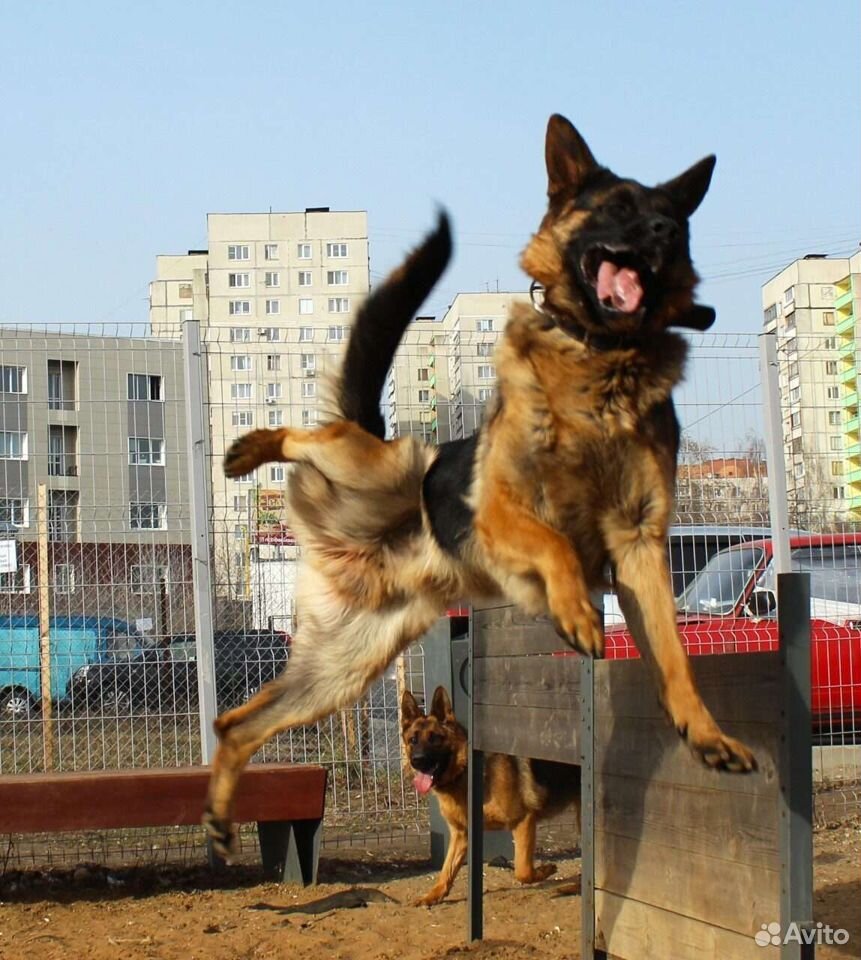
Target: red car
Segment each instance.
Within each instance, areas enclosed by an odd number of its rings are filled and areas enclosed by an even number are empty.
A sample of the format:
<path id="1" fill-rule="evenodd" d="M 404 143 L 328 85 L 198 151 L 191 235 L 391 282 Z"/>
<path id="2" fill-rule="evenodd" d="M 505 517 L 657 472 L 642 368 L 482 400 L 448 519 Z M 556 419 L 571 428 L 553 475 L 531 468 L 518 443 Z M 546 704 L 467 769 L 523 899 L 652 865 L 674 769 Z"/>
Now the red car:
<path id="1" fill-rule="evenodd" d="M 811 673 L 813 725 L 816 732 L 839 731 L 843 734 L 861 733 L 861 534 L 791 536 L 792 571 L 811 573 Z M 738 653 L 777 649 L 776 588 L 771 539 L 737 544 L 714 555 L 677 599 L 679 630 L 689 654 Z M 607 628 L 606 656 L 610 659 L 634 657 L 638 655 L 626 627 Z"/>

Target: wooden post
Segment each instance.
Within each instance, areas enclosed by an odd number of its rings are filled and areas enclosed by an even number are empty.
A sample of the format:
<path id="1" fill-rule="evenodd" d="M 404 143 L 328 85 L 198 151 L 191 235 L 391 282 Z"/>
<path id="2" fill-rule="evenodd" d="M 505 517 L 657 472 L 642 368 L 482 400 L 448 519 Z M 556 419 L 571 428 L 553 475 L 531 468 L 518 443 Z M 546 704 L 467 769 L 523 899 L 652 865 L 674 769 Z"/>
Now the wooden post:
<path id="1" fill-rule="evenodd" d="M 48 550 L 48 517 L 47 488 L 45 484 L 39 484 L 37 491 L 38 582 L 39 635 L 40 639 L 40 667 L 43 755 L 44 767 L 47 772 L 54 768 L 53 732 L 51 686 L 50 613 L 50 582 Z"/>

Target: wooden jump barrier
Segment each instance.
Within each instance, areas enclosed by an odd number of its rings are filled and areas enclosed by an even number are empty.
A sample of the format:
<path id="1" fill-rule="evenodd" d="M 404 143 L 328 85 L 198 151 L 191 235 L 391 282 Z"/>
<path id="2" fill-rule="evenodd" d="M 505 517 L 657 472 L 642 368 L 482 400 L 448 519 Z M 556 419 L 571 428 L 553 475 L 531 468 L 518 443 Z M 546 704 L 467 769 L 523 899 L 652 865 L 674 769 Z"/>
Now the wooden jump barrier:
<path id="1" fill-rule="evenodd" d="M 816 932 L 812 917 L 812 795 L 810 691 L 809 581 L 806 574 L 783 574 L 778 577 L 779 651 L 691 657 L 703 699 L 721 726 L 750 745 L 758 758 L 758 772 L 744 776 L 710 771 L 697 762 L 668 723 L 656 701 L 654 685 L 641 660 L 594 661 L 574 656 L 553 656 L 561 645 L 551 626 L 528 618 L 509 606 L 488 607 L 474 611 L 471 649 L 470 864 L 482 862 L 482 755 L 489 751 L 581 764 L 583 791 L 582 829 L 582 958 L 632 960 L 664 956 L 679 960 L 806 960 L 813 957 L 813 946 L 798 941 Z M 482 871 L 469 870 L 469 939 L 482 937 Z M 759 945 L 773 923 L 802 933 L 779 945 Z"/>

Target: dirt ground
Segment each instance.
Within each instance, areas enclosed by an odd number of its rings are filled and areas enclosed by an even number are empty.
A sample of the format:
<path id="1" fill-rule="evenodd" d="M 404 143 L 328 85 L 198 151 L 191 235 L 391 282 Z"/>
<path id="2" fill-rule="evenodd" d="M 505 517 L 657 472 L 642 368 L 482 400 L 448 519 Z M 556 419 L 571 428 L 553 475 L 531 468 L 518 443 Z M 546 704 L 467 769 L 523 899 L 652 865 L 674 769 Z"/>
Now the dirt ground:
<path id="1" fill-rule="evenodd" d="M 349 857 L 326 857 L 321 863 L 320 885 L 306 889 L 260 882 L 256 869 L 236 866 L 216 881 L 206 870 L 171 868 L 108 870 L 90 865 L 46 872 L 7 873 L 0 880 L 0 956 L 5 960 L 127 960 L 260 960 L 285 957 L 297 960 L 401 960 L 545 958 L 551 960 L 579 957 L 580 897 L 554 895 L 560 886 L 579 879 L 579 859 L 557 859 L 558 874 L 538 886 L 525 888 L 516 885 L 510 868 L 489 865 L 485 871 L 485 942 L 466 946 L 465 870 L 447 902 L 429 910 L 409 905 L 433 882 L 425 854 L 418 851 L 353 851 Z M 815 919 L 850 931 L 847 945 L 817 947 L 818 960 L 843 960 L 861 957 L 861 821 L 817 832 L 815 839 Z"/>

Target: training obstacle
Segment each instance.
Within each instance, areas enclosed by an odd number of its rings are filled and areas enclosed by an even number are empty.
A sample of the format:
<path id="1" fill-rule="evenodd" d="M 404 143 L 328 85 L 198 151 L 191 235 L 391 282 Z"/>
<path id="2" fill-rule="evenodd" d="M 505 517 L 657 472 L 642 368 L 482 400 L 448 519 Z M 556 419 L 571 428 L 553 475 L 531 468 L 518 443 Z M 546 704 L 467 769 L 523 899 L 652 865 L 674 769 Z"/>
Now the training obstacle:
<path id="1" fill-rule="evenodd" d="M 511 607 L 495 606 L 474 610 L 471 629 L 470 863 L 482 862 L 482 760 L 484 752 L 500 752 L 580 764 L 582 780 L 582 958 L 632 960 L 663 955 L 681 960 L 811 959 L 814 945 L 800 942 L 816 935 L 812 915 L 812 797 L 810 689 L 809 586 L 806 574 L 781 574 L 778 579 L 780 649 L 774 652 L 726 654 L 690 658 L 704 701 L 724 730 L 749 744 L 757 756 L 759 770 L 744 776 L 711 771 L 700 765 L 667 722 L 656 701 L 654 686 L 641 660 L 596 661 L 559 654 L 560 641 L 548 623 L 527 618 Z M 483 937 L 482 871 L 469 870 L 468 935 L 471 940 Z"/>

